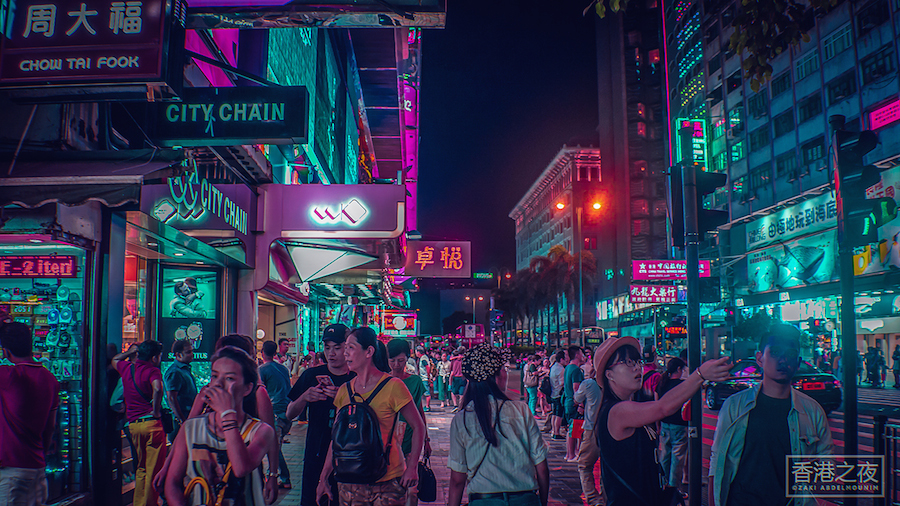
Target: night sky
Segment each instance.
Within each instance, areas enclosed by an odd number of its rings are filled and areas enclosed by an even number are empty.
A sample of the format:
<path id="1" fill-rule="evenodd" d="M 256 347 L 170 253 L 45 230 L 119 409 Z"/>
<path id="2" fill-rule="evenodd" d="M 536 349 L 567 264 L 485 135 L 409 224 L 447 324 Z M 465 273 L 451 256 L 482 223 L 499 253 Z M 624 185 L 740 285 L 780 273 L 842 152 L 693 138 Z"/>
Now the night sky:
<path id="1" fill-rule="evenodd" d="M 581 13 L 590 0 L 448 0 L 446 29 L 423 31 L 422 82 L 420 109 L 419 230 L 426 239 L 455 239 L 472 241 L 473 271 L 515 268 L 514 222 L 507 215 L 562 146 L 571 140 L 596 138 L 597 98 L 594 19 Z"/>

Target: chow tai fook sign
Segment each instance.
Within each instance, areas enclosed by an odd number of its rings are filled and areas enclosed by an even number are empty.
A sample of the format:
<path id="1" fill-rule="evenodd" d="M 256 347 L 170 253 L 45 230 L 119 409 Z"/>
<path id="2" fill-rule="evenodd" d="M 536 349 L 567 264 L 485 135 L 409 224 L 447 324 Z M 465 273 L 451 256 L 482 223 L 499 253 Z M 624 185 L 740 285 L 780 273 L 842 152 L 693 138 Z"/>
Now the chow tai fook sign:
<path id="1" fill-rule="evenodd" d="M 260 144 L 301 144 L 307 142 L 307 125 L 308 93 L 305 87 L 259 87 L 206 88 L 184 88 L 180 94 L 181 101 L 150 104 L 154 111 L 154 123 L 151 137 L 159 144 L 165 146 L 194 146 Z"/>
<path id="2" fill-rule="evenodd" d="M 652 285 L 630 285 L 629 297 L 632 303 L 674 303 L 678 302 L 678 291 L 676 286 Z"/>
<path id="3" fill-rule="evenodd" d="M 471 244 L 467 241 L 410 241 L 408 244 L 407 259 L 403 275 L 414 277 L 449 278 L 469 278 L 471 274 Z"/>
<path id="4" fill-rule="evenodd" d="M 635 260 L 633 263 L 633 274 L 632 276 L 634 280 L 682 280 L 686 279 L 686 260 Z M 710 277 L 710 260 L 701 260 L 699 266 L 699 277 Z"/>
<path id="5" fill-rule="evenodd" d="M 352 239 L 357 238 L 386 239 L 399 237 L 403 233 L 405 225 L 405 205 L 406 195 L 404 186 L 371 184 L 351 185 L 286 185 L 275 184 L 266 186 L 266 218 L 267 228 L 280 222 L 281 238 L 307 238 Z"/>
<path id="6" fill-rule="evenodd" d="M 161 0 L 27 0 L 23 2 L 6 2 L 7 23 L 0 27 L 6 34 L 0 42 L 0 85 L 23 86 L 122 83 L 154 83 L 166 81 L 170 77 L 180 85 L 183 73 L 180 65 L 168 65 L 169 48 L 181 43 L 181 29 L 176 30 L 174 10 L 184 12 L 184 3 Z"/>

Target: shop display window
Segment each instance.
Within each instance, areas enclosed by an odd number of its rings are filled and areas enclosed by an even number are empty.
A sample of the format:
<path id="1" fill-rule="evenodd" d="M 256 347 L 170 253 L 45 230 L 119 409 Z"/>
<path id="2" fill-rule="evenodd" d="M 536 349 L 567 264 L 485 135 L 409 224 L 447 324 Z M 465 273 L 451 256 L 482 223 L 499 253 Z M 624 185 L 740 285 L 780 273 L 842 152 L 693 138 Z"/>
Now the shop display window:
<path id="1" fill-rule="evenodd" d="M 138 344 L 146 339 L 147 325 L 147 272 L 148 263 L 146 259 L 135 255 L 126 255 L 125 260 L 124 287 L 125 291 L 124 298 L 125 307 L 123 313 L 123 336 L 122 351 L 126 351 L 130 346 Z"/>
<path id="2" fill-rule="evenodd" d="M 50 502 L 67 494 L 82 491 L 83 452 L 85 424 L 83 396 L 84 383 L 85 287 L 85 252 L 77 247 L 60 244 L 42 244 L 35 238 L 30 245 L 0 245 L 0 305 L 15 321 L 27 324 L 32 330 L 34 355 L 60 382 L 60 405 L 57 416 L 56 431 L 46 454 L 46 460 Z"/>

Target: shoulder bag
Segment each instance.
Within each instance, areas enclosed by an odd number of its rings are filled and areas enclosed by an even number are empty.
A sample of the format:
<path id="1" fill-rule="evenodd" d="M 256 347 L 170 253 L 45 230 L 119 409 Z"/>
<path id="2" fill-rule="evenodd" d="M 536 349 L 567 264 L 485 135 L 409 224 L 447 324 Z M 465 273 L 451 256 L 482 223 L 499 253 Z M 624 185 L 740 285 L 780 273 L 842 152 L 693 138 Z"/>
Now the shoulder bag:
<path id="1" fill-rule="evenodd" d="M 419 479 L 417 487 L 417 496 L 420 501 L 425 502 L 434 502 L 437 498 L 437 485 L 435 475 L 429 464 L 429 458 L 426 458 L 418 463 L 418 475 Z"/>
<path id="2" fill-rule="evenodd" d="M 185 488 L 184 493 L 184 497 L 188 500 L 195 487 L 200 486 L 203 492 L 203 497 L 206 499 L 202 506 L 220 506 L 223 504 L 226 486 L 232 474 L 232 465 L 230 461 L 226 467 L 225 473 L 221 482 L 216 486 L 217 490 L 214 496 L 213 491 L 207 479 L 199 476 L 192 479 Z M 246 439 L 252 429 L 259 422 L 255 419 L 251 419 L 250 423 L 241 435 L 242 440 L 246 443 Z"/>

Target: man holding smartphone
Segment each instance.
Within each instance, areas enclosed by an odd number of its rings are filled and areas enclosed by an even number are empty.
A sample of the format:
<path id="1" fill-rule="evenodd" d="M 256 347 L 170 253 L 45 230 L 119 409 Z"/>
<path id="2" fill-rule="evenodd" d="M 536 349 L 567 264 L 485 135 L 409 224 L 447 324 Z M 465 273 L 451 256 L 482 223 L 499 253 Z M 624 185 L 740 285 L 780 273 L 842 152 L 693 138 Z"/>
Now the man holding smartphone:
<path id="1" fill-rule="evenodd" d="M 291 400 L 286 412 L 288 419 L 292 420 L 307 409 L 308 424 L 301 489 L 301 497 L 300 506 L 316 506 L 316 490 L 331 440 L 331 430 L 336 414 L 333 402 L 339 387 L 355 376 L 348 368 L 344 354 L 344 343 L 350 329 L 341 324 L 327 326 L 323 333 L 323 341 L 326 364 L 305 370 L 287 396 Z M 338 498 L 336 484 L 332 482 L 334 497 Z"/>

